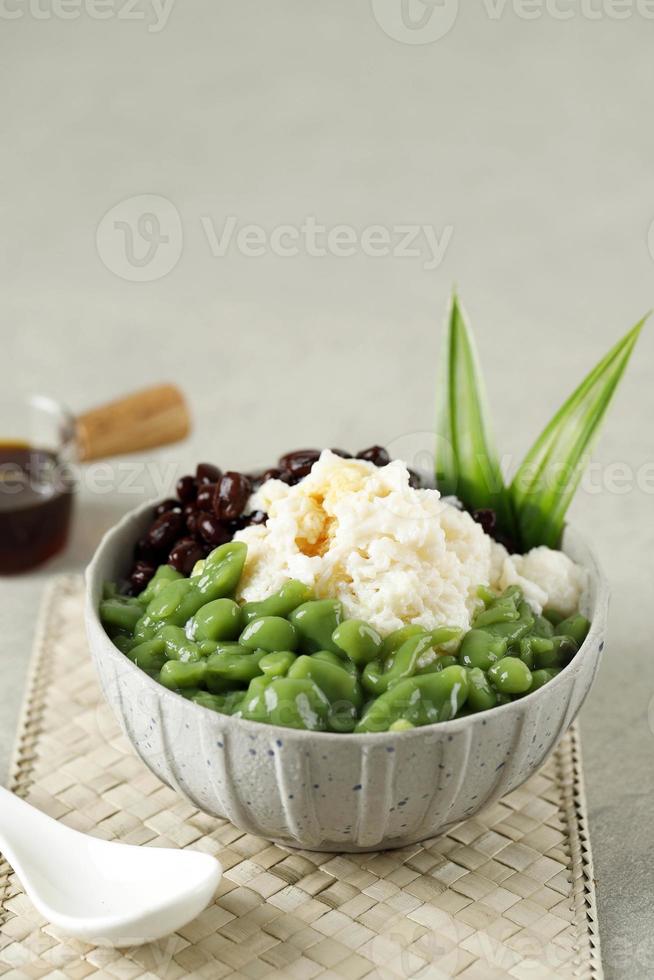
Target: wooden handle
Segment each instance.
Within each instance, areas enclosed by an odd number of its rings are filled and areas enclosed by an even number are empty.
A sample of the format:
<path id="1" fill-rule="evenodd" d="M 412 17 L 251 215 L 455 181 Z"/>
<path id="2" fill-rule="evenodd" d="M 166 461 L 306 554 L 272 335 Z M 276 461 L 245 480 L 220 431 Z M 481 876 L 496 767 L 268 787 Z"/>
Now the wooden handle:
<path id="1" fill-rule="evenodd" d="M 78 417 L 76 421 L 76 435 L 80 461 L 88 461 L 147 449 L 178 441 L 187 436 L 191 427 L 189 412 L 183 394 L 174 384 L 164 384 L 142 390 L 110 403 L 96 408 Z"/>

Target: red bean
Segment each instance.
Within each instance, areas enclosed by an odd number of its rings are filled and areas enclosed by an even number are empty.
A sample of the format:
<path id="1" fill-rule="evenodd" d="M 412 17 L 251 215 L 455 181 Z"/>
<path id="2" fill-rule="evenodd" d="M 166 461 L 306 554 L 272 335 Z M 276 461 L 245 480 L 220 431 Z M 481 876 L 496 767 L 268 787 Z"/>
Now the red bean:
<path id="1" fill-rule="evenodd" d="M 488 535 L 492 535 L 496 528 L 497 520 L 496 514 L 494 510 L 490 508 L 480 508 L 472 512 L 473 520 L 481 525 L 483 529 Z"/>
<path id="2" fill-rule="evenodd" d="M 250 481 L 252 492 L 256 491 L 266 482 L 271 479 L 277 479 L 289 485 L 293 480 L 292 475 L 287 471 L 283 471 L 276 467 L 271 467 L 265 470 L 247 474 L 247 476 Z"/>
<path id="3" fill-rule="evenodd" d="M 194 566 L 204 555 L 204 549 L 192 538 L 186 537 L 178 540 L 171 550 L 168 557 L 168 564 L 185 576 L 189 576 Z"/>
<path id="4" fill-rule="evenodd" d="M 168 551 L 183 532 L 185 523 L 183 515 L 180 511 L 167 511 L 155 520 L 149 529 L 145 537 L 150 546 L 157 551 Z"/>
<path id="5" fill-rule="evenodd" d="M 288 472 L 295 481 L 304 477 L 310 472 L 311 468 L 320 455 L 320 450 L 309 449 L 307 450 L 297 450 L 286 454 L 280 458 L 278 464 L 282 471 Z"/>
<path id="6" fill-rule="evenodd" d="M 251 491 L 251 485 L 249 479 L 242 473 L 231 471 L 224 474 L 216 489 L 213 499 L 213 507 L 216 517 L 222 520 L 233 520 L 241 515 Z"/>
<path id="7" fill-rule="evenodd" d="M 139 561 L 134 564 L 129 577 L 131 591 L 137 595 L 144 590 L 153 576 L 156 570 L 156 565 L 150 562 L 143 561 Z"/>
<path id="8" fill-rule="evenodd" d="M 194 503 L 185 505 L 183 513 L 188 531 L 193 535 L 196 533 L 197 523 L 198 511 Z"/>
<path id="9" fill-rule="evenodd" d="M 231 538 L 237 532 L 248 526 L 248 521 L 246 515 L 242 515 L 237 518 L 223 522 L 225 526 L 228 530 Z"/>
<path id="10" fill-rule="evenodd" d="M 155 560 L 159 553 L 158 549 L 154 548 L 147 537 L 143 536 L 137 543 L 134 550 L 134 555 L 137 560 L 143 560 L 147 562 Z"/>
<path id="11" fill-rule="evenodd" d="M 422 482 L 420 475 L 415 471 L 408 467 L 409 479 L 409 483 L 410 487 L 415 488 L 421 488 Z"/>
<path id="12" fill-rule="evenodd" d="M 263 472 L 262 477 L 262 483 L 264 483 L 268 480 L 273 479 L 277 479 L 287 484 L 292 483 L 292 475 L 287 471 L 283 471 L 276 467 L 272 467 Z"/>
<path id="13" fill-rule="evenodd" d="M 261 510 L 257 510 L 247 515 L 245 519 L 248 525 L 260 525 L 265 523 L 268 518 L 268 514 Z"/>
<path id="14" fill-rule="evenodd" d="M 187 503 L 195 499 L 197 495 L 197 486 L 194 477 L 190 475 L 186 475 L 179 479 L 176 486 L 176 490 L 179 498 L 183 503 Z"/>
<path id="15" fill-rule="evenodd" d="M 336 448 L 332 448 L 330 451 L 334 454 L 342 458 L 348 459 L 352 458 L 352 454 L 342 449 Z"/>
<path id="16" fill-rule="evenodd" d="M 215 547 L 224 543 L 230 540 L 232 535 L 227 527 L 214 515 L 203 512 L 201 512 L 198 517 L 197 525 L 199 533 L 207 544 Z"/>
<path id="17" fill-rule="evenodd" d="M 375 445 L 358 453 L 356 458 L 372 462 L 377 466 L 385 466 L 391 461 L 388 453 L 385 448 Z"/>
<path id="18" fill-rule="evenodd" d="M 208 512 L 212 512 L 213 509 L 214 495 L 218 484 L 214 483 L 206 483 L 201 486 L 199 490 L 196 502 L 198 510 Z"/>
<path id="19" fill-rule="evenodd" d="M 254 471 L 246 474 L 248 481 L 249 479 L 251 490 L 252 492 L 256 491 L 265 481 L 271 477 L 266 475 L 269 471 L 259 470 L 261 471 Z"/>
<path id="20" fill-rule="evenodd" d="M 215 484 L 221 479 L 222 471 L 216 466 L 210 463 L 199 463 L 196 469 L 196 480 L 199 486 L 210 483 Z"/>
<path id="21" fill-rule="evenodd" d="M 178 510 L 182 508 L 179 500 L 171 498 L 167 498 L 155 507 L 153 515 L 155 518 L 160 516 L 164 513 L 168 511 L 177 509 Z"/>

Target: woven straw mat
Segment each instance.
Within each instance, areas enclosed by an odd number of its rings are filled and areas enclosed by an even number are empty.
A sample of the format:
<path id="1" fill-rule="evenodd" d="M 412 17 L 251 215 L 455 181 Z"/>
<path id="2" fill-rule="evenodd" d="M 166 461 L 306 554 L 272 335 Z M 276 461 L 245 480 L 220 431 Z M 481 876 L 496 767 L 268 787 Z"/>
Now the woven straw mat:
<path id="1" fill-rule="evenodd" d="M 11 789 L 63 823 L 97 836 L 137 844 L 197 848 L 216 855 L 225 869 L 215 902 L 190 925 L 159 942 L 123 950 L 100 948 L 58 936 L 33 908 L 9 866 L 0 859 L 0 976 L 14 978 L 184 978 L 283 978 L 287 980 L 382 978 L 486 980 L 503 977 L 531 980 L 554 977 L 601 978 L 602 974 L 578 737 L 573 727 L 544 767 L 518 790 L 443 835 L 396 851 L 340 855 L 286 849 L 243 833 L 227 822 L 201 813 L 150 773 L 132 751 L 102 699 L 89 657 L 83 623 L 83 589 L 79 577 L 55 578 L 44 602 L 10 782 Z"/>

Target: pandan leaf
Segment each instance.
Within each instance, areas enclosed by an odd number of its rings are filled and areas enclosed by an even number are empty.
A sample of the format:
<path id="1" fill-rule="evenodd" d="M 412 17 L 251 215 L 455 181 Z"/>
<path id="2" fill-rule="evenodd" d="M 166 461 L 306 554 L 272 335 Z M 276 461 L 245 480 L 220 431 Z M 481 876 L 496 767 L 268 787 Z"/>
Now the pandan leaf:
<path id="1" fill-rule="evenodd" d="M 490 427 L 483 380 L 473 337 L 457 297 L 454 293 L 450 305 L 445 335 L 443 364 L 437 410 L 436 481 L 441 494 L 455 494 L 468 509 L 492 508 L 496 513 L 498 529 L 512 538 L 515 530 L 510 496 L 504 484 Z"/>
<path id="2" fill-rule="evenodd" d="M 589 454 L 598 435 L 601 422 L 630 357 L 647 317 L 645 317 L 622 338 L 593 369 L 552 418 L 527 454 L 515 476 L 510 489 L 522 544 L 524 551 L 541 544 L 556 548 L 559 544 L 566 514 L 587 463 Z"/>

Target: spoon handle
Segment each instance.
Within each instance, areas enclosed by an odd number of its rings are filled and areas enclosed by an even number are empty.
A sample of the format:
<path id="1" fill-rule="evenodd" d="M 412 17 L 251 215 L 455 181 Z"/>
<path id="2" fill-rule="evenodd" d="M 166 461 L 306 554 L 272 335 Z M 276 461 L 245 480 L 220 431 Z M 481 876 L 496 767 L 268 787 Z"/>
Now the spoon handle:
<path id="1" fill-rule="evenodd" d="M 188 407 L 180 389 L 172 384 L 162 384 L 136 392 L 108 404 L 92 409 L 76 419 L 76 435 L 80 461 L 89 461 L 121 454 L 134 452 L 175 442 L 186 437 L 190 431 L 191 423 Z"/>
<path id="2" fill-rule="evenodd" d="M 78 837 L 80 833 L 66 826 L 20 798 L 15 794 L 0 786 L 0 851 L 20 878 L 30 897 L 34 900 L 29 884 L 34 875 L 41 875 L 46 864 L 52 859 L 59 859 L 73 836 Z"/>
<path id="3" fill-rule="evenodd" d="M 21 844 L 27 844 L 31 836 L 43 829 L 43 820 L 48 818 L 13 793 L 0 786 L 0 850 L 16 871 L 16 866 L 20 861 Z"/>

